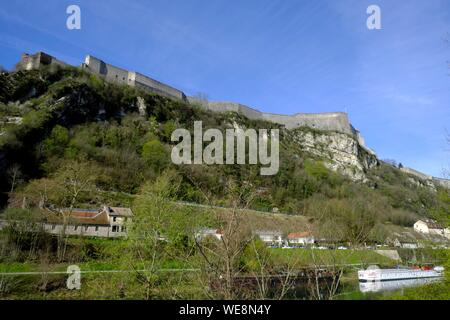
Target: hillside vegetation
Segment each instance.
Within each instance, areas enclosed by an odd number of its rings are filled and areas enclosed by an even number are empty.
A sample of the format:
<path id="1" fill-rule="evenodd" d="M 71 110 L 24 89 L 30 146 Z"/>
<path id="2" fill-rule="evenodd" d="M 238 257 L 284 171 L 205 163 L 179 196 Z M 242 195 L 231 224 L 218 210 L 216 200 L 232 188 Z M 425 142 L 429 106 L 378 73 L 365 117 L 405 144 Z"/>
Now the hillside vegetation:
<path id="1" fill-rule="evenodd" d="M 267 274 L 287 275 L 301 268 L 329 265 L 334 278 L 332 288 L 326 288 L 323 298 L 334 298 L 341 275 L 349 270 L 347 264 L 377 264 L 390 266 L 397 263 L 370 250 L 294 250 L 270 249 L 252 236 L 254 230 L 277 230 L 283 233 L 313 231 L 316 238 L 335 243 L 347 243 L 359 249 L 365 244 L 383 243 L 401 236 L 406 230 L 414 236 L 411 227 L 419 217 L 434 217 L 447 225 L 450 211 L 449 189 L 434 188 L 369 155 L 348 135 L 304 128 L 288 131 L 273 123 L 250 120 L 236 113 L 213 113 L 196 106 L 125 87 L 108 84 L 99 78 L 76 69 L 45 68 L 38 70 L 0 73 L 0 219 L 14 222 L 0 232 L 0 272 L 42 271 L 37 275 L 0 275 L 0 296 L 10 298 L 133 298 L 138 299 L 189 298 L 284 298 L 288 290 L 288 280 L 279 292 L 268 291 Z M 177 128 L 193 129 L 194 121 L 203 120 L 203 128 L 280 128 L 280 170 L 276 176 L 261 176 L 259 165 L 173 165 L 170 160 L 172 132 Z M 43 215 L 42 207 L 53 208 L 73 207 L 96 208 L 103 204 L 132 207 L 134 216 L 126 239 L 96 239 L 46 234 L 35 222 L 51 218 Z M 68 291 L 65 286 L 65 275 L 46 273 L 50 271 L 64 271 L 68 264 L 76 264 L 86 271 L 120 270 L 118 273 L 85 273 L 81 291 Z M 404 261 L 445 261 L 445 252 L 436 257 L 428 252 L 404 251 Z M 224 234 L 220 242 L 210 238 L 200 242 L 194 234 L 204 227 L 220 229 Z M 235 283 L 241 276 L 257 280 L 258 290 L 248 284 L 244 289 Z M 318 288 L 314 285 L 310 297 L 319 297 Z M 347 158 L 346 149 L 355 151 Z"/>
<path id="2" fill-rule="evenodd" d="M 336 240 L 358 241 L 380 241 L 386 238 L 386 224 L 409 226 L 419 217 L 435 217 L 442 220 L 448 216 L 450 203 L 448 190 L 440 189 L 435 190 L 417 183 L 394 167 L 381 162 L 366 172 L 366 183 L 354 182 L 338 172 L 329 170 L 320 157 L 306 150 L 292 137 L 292 133 L 281 129 L 280 170 L 276 176 L 260 176 L 258 165 L 193 165 L 175 166 L 170 162 L 171 132 L 178 127 L 192 129 L 194 120 L 202 120 L 204 128 L 232 128 L 236 123 L 245 128 L 279 128 L 276 124 L 249 120 L 237 114 L 219 114 L 205 111 L 193 105 L 138 91 L 133 88 L 107 84 L 97 77 L 74 69 L 44 69 L 6 73 L 0 75 L 0 117 L 2 121 L 0 141 L 0 164 L 2 205 L 19 203 L 26 197 L 30 205 L 36 205 L 39 199 L 37 190 L 44 184 L 58 183 L 68 171 L 78 170 L 92 177 L 93 192 L 84 192 L 77 200 L 78 206 L 96 206 L 101 203 L 120 205 L 132 205 L 129 197 L 117 197 L 116 193 L 137 194 L 146 182 L 153 181 L 167 169 L 175 170 L 181 182 L 175 198 L 184 201 L 228 206 L 226 185 L 231 180 L 254 193 L 250 208 L 270 212 L 274 208 L 289 214 L 307 216 L 322 229 L 333 227 Z M 146 109 L 144 113 L 138 109 L 137 97 L 144 98 Z M 10 122 L 13 117 L 22 117 L 20 124 Z M 308 128 L 298 130 L 315 131 Z"/>

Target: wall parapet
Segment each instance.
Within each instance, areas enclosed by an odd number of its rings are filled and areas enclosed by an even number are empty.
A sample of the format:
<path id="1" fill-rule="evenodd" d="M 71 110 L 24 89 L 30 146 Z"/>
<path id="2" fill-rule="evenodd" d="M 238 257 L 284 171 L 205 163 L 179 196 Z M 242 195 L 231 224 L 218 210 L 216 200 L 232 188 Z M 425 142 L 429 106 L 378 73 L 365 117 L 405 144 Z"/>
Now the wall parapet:
<path id="1" fill-rule="evenodd" d="M 334 131 L 348 134 L 354 137 L 363 148 L 369 153 L 375 155 L 375 152 L 365 146 L 365 142 L 359 131 L 352 126 L 349 120 L 347 113 L 341 112 L 309 113 L 297 113 L 293 115 L 285 115 L 270 113 L 265 113 L 258 110 L 239 103 L 227 102 L 209 101 L 193 97 L 187 97 L 188 101 L 193 104 L 196 104 L 205 109 L 216 112 L 236 112 L 243 115 L 252 120 L 262 120 L 276 123 L 284 126 L 290 130 L 302 127 L 308 127 L 319 130 L 328 131 Z"/>
<path id="2" fill-rule="evenodd" d="M 434 177 L 430 175 L 428 175 L 408 167 L 403 167 L 399 169 L 405 173 L 409 174 L 426 181 L 432 181 L 435 185 L 440 186 L 444 188 L 450 189 L 450 181 L 449 179 Z"/>

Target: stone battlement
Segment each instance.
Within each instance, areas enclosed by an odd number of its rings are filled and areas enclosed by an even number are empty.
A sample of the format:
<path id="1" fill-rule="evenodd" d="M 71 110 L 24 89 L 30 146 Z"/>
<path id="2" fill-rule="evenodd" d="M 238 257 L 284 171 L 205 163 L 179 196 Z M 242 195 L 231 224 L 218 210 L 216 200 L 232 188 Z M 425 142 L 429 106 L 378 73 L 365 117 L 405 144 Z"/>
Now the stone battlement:
<path id="1" fill-rule="evenodd" d="M 450 189 L 450 180 L 448 179 L 441 178 L 430 176 L 432 175 L 427 175 L 411 168 L 405 167 L 400 168 L 401 171 L 414 176 L 422 180 L 435 182 L 435 184 L 440 186 L 446 188 Z"/>
<path id="2" fill-rule="evenodd" d="M 242 114 L 248 118 L 254 120 L 263 120 L 273 122 L 284 126 L 288 129 L 293 129 L 301 127 L 309 127 L 315 129 L 326 131 L 334 131 L 348 134 L 353 136 L 364 149 L 371 154 L 375 154 L 372 150 L 366 147 L 364 140 L 359 131 L 350 124 L 347 113 L 340 112 L 318 113 L 299 113 L 292 115 L 285 115 L 268 113 L 264 113 L 252 108 L 238 103 L 228 102 L 212 102 L 192 97 L 188 97 L 181 91 L 137 72 L 127 70 L 108 64 L 92 55 L 88 55 L 81 67 L 85 71 L 98 75 L 108 82 L 132 86 L 143 90 L 170 98 L 185 101 L 192 104 L 196 104 L 205 109 L 217 112 L 236 112 Z M 19 64 L 20 68 L 27 70 L 37 69 L 44 65 L 50 65 L 69 66 L 46 53 L 40 52 L 34 55 L 24 54 Z"/>
<path id="3" fill-rule="evenodd" d="M 22 55 L 22 56 L 18 66 L 20 69 L 27 70 L 31 70 L 40 68 L 41 66 L 50 65 L 56 65 L 61 67 L 65 67 L 69 66 L 69 65 L 59 60 L 54 57 L 47 54 L 43 52 L 39 52 L 33 55 L 25 54 Z"/>
<path id="4" fill-rule="evenodd" d="M 292 115 L 284 115 L 269 113 L 264 113 L 250 107 L 238 103 L 226 102 L 211 102 L 190 97 L 188 97 L 188 102 L 198 104 L 208 110 L 219 112 L 236 112 L 242 114 L 252 120 L 263 120 L 278 123 L 283 125 L 288 129 L 293 129 L 305 126 L 327 131 L 336 131 L 351 134 L 355 134 L 355 129 L 350 125 L 347 114 L 342 112 L 316 113 L 299 113 Z"/>
<path id="5" fill-rule="evenodd" d="M 253 108 L 238 103 L 228 102 L 212 102 L 192 97 L 187 97 L 188 101 L 193 104 L 196 104 L 208 110 L 216 112 L 236 112 L 242 114 L 252 120 L 264 120 L 280 124 L 291 130 L 302 127 L 307 127 L 319 130 L 328 131 L 334 131 L 348 134 L 353 136 L 364 149 L 371 154 L 375 155 L 375 152 L 365 146 L 365 142 L 359 131 L 352 126 L 348 118 L 348 114 L 343 112 L 311 113 L 297 113 L 293 115 L 285 115 L 261 112 Z"/>

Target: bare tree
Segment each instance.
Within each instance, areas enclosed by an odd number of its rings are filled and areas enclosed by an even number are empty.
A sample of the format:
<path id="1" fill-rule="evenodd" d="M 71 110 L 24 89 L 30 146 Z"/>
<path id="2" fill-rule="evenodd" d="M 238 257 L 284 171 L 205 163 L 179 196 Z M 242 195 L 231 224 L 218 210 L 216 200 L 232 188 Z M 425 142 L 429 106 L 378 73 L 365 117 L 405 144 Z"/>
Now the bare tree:
<path id="1" fill-rule="evenodd" d="M 217 212 L 217 218 L 220 222 L 220 239 L 206 239 L 195 237 L 196 248 L 202 258 L 201 271 L 201 279 L 207 294 L 211 298 L 229 299 L 244 298 L 263 299 L 272 298 L 283 299 L 294 284 L 294 272 L 295 263 L 292 263 L 294 259 L 289 259 L 285 265 L 275 266 L 273 254 L 261 241 L 255 238 L 249 219 L 248 209 L 256 194 L 253 187 L 250 183 L 239 186 L 232 181 L 227 182 L 227 191 L 229 206 Z M 274 290 L 272 284 L 276 284 L 278 290 Z"/>
<path id="2" fill-rule="evenodd" d="M 8 174 L 11 185 L 11 187 L 10 192 L 13 193 L 17 184 L 21 183 L 23 181 L 22 178 L 22 173 L 20 167 L 20 165 L 16 164 L 14 164 L 8 169 L 7 174 Z"/>
<path id="3" fill-rule="evenodd" d="M 448 166 L 448 167 L 443 169 L 444 178 L 445 177 L 447 177 L 445 178 L 450 179 L 450 162 Z M 450 134 L 448 131 L 447 134 L 446 139 L 448 147 L 447 151 L 450 152 Z"/>
<path id="4" fill-rule="evenodd" d="M 273 251 L 268 248 L 261 240 L 253 240 L 248 248 L 253 258 L 252 260 L 253 267 L 248 270 L 247 271 L 251 277 L 255 279 L 257 286 L 256 293 L 250 296 L 250 298 L 267 299 L 267 298 L 280 300 L 285 298 L 289 291 L 292 290 L 298 278 L 298 264 L 299 260 L 296 255 L 288 255 L 287 259 L 280 264 L 274 261 L 278 258 L 273 255 Z"/>
<path id="5" fill-rule="evenodd" d="M 252 200 L 251 192 L 238 186 L 233 182 L 229 180 L 228 184 L 230 208 L 223 211 L 218 218 L 221 222 L 221 236 L 219 241 L 204 241 L 195 236 L 195 241 L 197 249 L 204 262 L 202 267 L 203 275 L 207 282 L 205 287 L 213 289 L 211 296 L 213 298 L 233 299 L 237 297 L 236 282 L 238 276 L 244 268 L 238 263 L 246 247 L 252 239 L 250 227 L 246 222 L 247 220 L 245 211 L 240 209 L 247 208 Z"/>
<path id="6" fill-rule="evenodd" d="M 96 171 L 95 166 L 74 161 L 68 163 L 59 169 L 51 178 L 47 178 L 31 181 L 25 189 L 21 196 L 29 201 L 31 206 L 36 206 L 49 212 L 62 221 L 62 227 L 58 242 L 58 259 L 63 261 L 67 245 L 66 237 L 66 229 L 75 207 L 80 200 L 82 196 L 95 189 Z"/>

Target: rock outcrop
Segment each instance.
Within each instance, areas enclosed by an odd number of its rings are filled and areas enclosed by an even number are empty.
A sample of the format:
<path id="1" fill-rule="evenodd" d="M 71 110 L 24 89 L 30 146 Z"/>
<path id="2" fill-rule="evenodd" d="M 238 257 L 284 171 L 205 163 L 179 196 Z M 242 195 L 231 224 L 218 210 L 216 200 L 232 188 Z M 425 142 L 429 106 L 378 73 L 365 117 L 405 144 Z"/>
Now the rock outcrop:
<path id="1" fill-rule="evenodd" d="M 294 142 L 298 144 L 299 148 L 319 158 L 323 159 L 324 163 L 329 169 L 340 172 L 355 181 L 366 181 L 366 171 L 378 164 L 378 160 L 375 155 L 366 151 L 353 136 L 344 133 L 336 132 L 313 131 L 307 129 L 305 130 L 301 129 L 291 130 L 291 136 Z"/>

